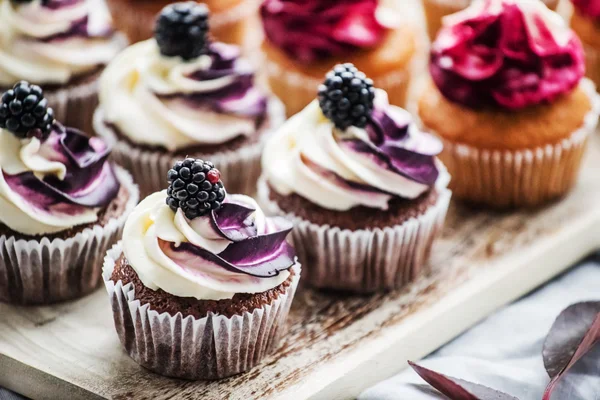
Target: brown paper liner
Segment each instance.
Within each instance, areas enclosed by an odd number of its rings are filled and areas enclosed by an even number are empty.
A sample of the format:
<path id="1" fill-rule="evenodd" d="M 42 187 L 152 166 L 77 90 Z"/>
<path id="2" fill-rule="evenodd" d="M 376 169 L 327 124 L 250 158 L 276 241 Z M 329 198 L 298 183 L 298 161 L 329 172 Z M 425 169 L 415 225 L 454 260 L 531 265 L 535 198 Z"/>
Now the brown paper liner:
<path id="1" fill-rule="evenodd" d="M 443 17 L 460 11 L 470 5 L 471 1 L 469 0 L 422 0 L 423 5 L 427 22 L 428 33 L 431 40 L 433 41 L 442 26 L 442 21 Z M 545 0 L 544 3 L 551 9 L 555 11 L 559 3 L 559 0 Z"/>
<path id="2" fill-rule="evenodd" d="M 322 83 L 322 79 L 316 79 L 310 76 L 292 72 L 283 68 L 273 60 L 265 59 L 268 83 L 273 93 L 285 104 L 287 116 L 289 117 L 301 111 L 311 102 L 316 98 L 318 90 L 318 86 Z M 397 105 L 403 107 L 406 103 L 410 81 L 412 63 L 409 63 L 406 67 L 379 77 L 370 77 L 373 79 L 375 86 L 387 92 L 390 104 Z"/>
<path id="3" fill-rule="evenodd" d="M 269 116 L 270 126 L 265 131 L 260 133 L 260 141 L 229 151 L 223 151 L 209 154 L 203 153 L 190 153 L 186 156 L 212 161 L 221 173 L 222 180 L 227 183 L 227 192 L 253 195 L 256 191 L 256 183 L 261 173 L 261 154 L 267 139 L 284 121 L 284 112 L 283 105 L 277 100 L 273 98 L 269 104 Z M 166 176 L 169 169 L 183 157 L 174 155 L 165 151 L 149 150 L 138 147 L 119 139 L 113 130 L 105 124 L 102 111 L 99 107 L 94 117 L 94 131 L 113 146 L 112 155 L 115 162 L 124 167 L 131 173 L 140 190 L 141 198 L 165 189 L 167 184 Z"/>
<path id="4" fill-rule="evenodd" d="M 132 44 L 152 37 L 156 17 L 163 7 L 172 2 L 166 1 L 160 2 L 149 2 L 145 4 L 132 4 L 132 1 L 118 0 L 107 0 L 106 2 L 109 7 L 115 25 L 118 29 L 126 34 Z M 259 4 L 259 0 L 242 0 L 239 4 L 224 11 L 211 14 L 210 24 L 212 36 L 218 41 L 240 45 L 244 45 L 250 28 L 255 27 L 251 20 L 256 17 Z"/>
<path id="5" fill-rule="evenodd" d="M 268 197 L 270 189 L 264 177 L 259 180 L 259 201 L 266 213 L 284 216 L 293 222 L 292 239 L 299 260 L 304 266 L 302 281 L 318 288 L 351 291 L 359 293 L 366 293 L 400 288 L 428 271 L 428 261 L 433 243 L 442 231 L 452 192 L 442 187 L 438 189 L 440 193 L 437 203 L 419 217 L 413 218 L 400 225 L 381 228 L 353 231 L 327 225 L 319 225 L 281 210 L 277 204 Z"/>
<path id="6" fill-rule="evenodd" d="M 116 167 L 115 171 L 119 180 L 127 189 L 130 195 L 123 214 L 117 218 L 111 220 L 104 226 L 97 225 L 92 228 L 87 228 L 73 237 L 66 239 L 59 238 L 51 240 L 45 237 L 41 241 L 18 239 L 14 237 L 0 236 L 0 301 L 16 304 L 27 305 L 37 304 L 42 305 L 55 303 L 82 297 L 97 288 L 102 283 L 101 274 L 103 259 L 107 250 L 120 238 L 126 219 L 139 200 L 138 190 L 129 174 L 121 168 Z"/>
<path id="7" fill-rule="evenodd" d="M 181 313 L 171 316 L 166 313 L 161 314 L 151 309 L 149 304 L 143 304 L 135 298 L 134 288 L 132 284 L 123 285 L 122 280 L 115 283 L 110 279 L 116 259 L 122 254 L 120 242 L 110 250 L 105 258 L 103 272 L 104 281 L 111 302 L 116 330 L 123 346 L 132 359 L 145 368 L 162 375 L 184 379 L 205 380 L 219 379 L 238 374 L 248 370 L 259 364 L 264 357 L 276 349 L 278 343 L 285 330 L 285 324 L 300 276 L 301 265 L 294 266 L 295 275 L 287 291 L 272 302 L 250 312 L 228 318 L 222 315 L 210 314 L 206 318 L 197 319 L 191 316 L 184 317 Z"/>

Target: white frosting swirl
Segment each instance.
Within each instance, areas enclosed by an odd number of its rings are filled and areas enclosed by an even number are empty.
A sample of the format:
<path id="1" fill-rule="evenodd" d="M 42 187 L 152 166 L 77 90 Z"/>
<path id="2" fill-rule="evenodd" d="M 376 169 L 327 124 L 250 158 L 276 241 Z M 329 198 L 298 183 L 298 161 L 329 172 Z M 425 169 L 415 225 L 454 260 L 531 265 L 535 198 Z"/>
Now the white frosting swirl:
<path id="1" fill-rule="evenodd" d="M 354 152 L 340 145 L 341 140 L 351 138 L 370 143 L 368 132 L 364 129 L 353 127 L 341 132 L 323 114 L 316 99 L 302 111 L 287 121 L 268 142 L 263 153 L 262 162 L 263 172 L 271 186 L 279 193 L 283 195 L 297 194 L 326 209 L 344 211 L 359 206 L 364 206 L 386 210 L 393 195 L 413 200 L 431 188 L 423 184 L 381 167 L 372 157 Z M 377 91 L 376 102 L 383 104 L 401 120 L 410 121 L 411 117 L 406 111 L 397 107 L 387 105 L 387 95 L 382 91 Z M 322 169 L 333 172 L 343 180 L 361 185 L 353 186 L 328 179 L 318 170 Z M 436 186 L 446 186 L 449 181 L 449 175 L 441 163 L 437 163 L 440 173 Z M 411 123 L 409 130 L 411 137 L 415 138 L 424 133 L 419 132 L 415 125 Z M 375 189 L 367 191 L 366 186 Z"/>
<path id="2" fill-rule="evenodd" d="M 110 31 L 110 19 L 107 13 L 92 1 L 84 0 L 53 9 L 42 5 L 42 0 L 35 0 L 29 3 L 19 4 L 6 0 L 0 0 L 0 85 L 7 87 L 20 80 L 25 80 L 38 84 L 66 84 L 73 78 L 92 71 L 100 65 L 105 65 L 117 54 L 121 47 L 114 39 L 112 34 L 107 36 L 101 33 Z M 69 32 L 73 24 L 87 17 L 88 31 L 93 36 L 71 35 L 53 37 Z M 95 36 L 97 32 L 101 36 Z"/>
<path id="3" fill-rule="evenodd" d="M 188 77 L 193 72 L 209 70 L 212 63 L 210 55 L 202 55 L 195 59 L 186 61 L 179 57 L 166 57 L 161 55 L 155 40 L 151 39 L 131 46 L 121 53 L 106 69 L 102 76 L 100 84 L 100 104 L 104 113 L 105 121 L 116 126 L 125 135 L 135 143 L 161 146 L 171 151 L 197 144 L 211 145 L 224 143 L 242 135 L 250 135 L 256 131 L 254 119 L 236 115 L 224 114 L 192 106 L 179 96 L 171 98 L 159 96 L 174 94 L 200 94 L 224 88 L 232 82 L 234 76 L 227 76 L 209 80 L 195 80 Z"/>
<path id="4" fill-rule="evenodd" d="M 243 273 L 233 272 L 206 262 L 202 267 L 202 271 L 188 272 L 164 253 L 159 245 L 159 239 L 178 245 L 187 242 L 216 254 L 222 252 L 231 242 L 216 234 L 210 226 L 209 218 L 197 218 L 191 221 L 186 218 L 180 210 L 175 214 L 166 204 L 166 191 L 151 194 L 137 206 L 126 222 L 123 235 L 123 252 L 129 263 L 136 272 L 144 285 L 153 290 L 161 289 L 168 293 L 180 297 L 191 297 L 200 300 L 211 300 L 230 299 L 237 293 L 260 293 L 276 287 L 285 281 L 289 276 L 289 271 L 282 271 L 276 276 L 267 278 L 251 276 Z M 258 234 L 264 234 L 267 229 L 267 220 L 255 201 L 249 197 L 241 195 L 229 195 L 231 200 L 255 208 L 254 216 Z"/>
<path id="5" fill-rule="evenodd" d="M 19 195 L 14 192 L 5 180 L 5 174 L 14 175 L 31 171 L 40 179 L 49 175 L 54 175 L 64 180 L 67 169 L 64 163 L 55 160 L 48 156 L 54 152 L 46 143 L 41 143 L 37 138 L 29 139 L 20 139 L 8 131 L 0 129 L 0 211 L 0 222 L 4 224 L 13 230 L 28 235 L 40 235 L 59 232 L 74 226 L 96 222 L 98 209 L 72 205 L 67 208 L 62 208 L 58 205 L 50 210 L 41 210 L 32 203 L 27 202 Z"/>

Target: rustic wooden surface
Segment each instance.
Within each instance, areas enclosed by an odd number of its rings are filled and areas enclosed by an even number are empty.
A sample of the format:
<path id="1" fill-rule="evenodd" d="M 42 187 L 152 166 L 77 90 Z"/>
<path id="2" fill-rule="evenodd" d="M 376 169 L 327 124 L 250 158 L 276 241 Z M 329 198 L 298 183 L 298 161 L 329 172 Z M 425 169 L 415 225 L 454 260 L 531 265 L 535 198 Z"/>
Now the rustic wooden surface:
<path id="1" fill-rule="evenodd" d="M 114 329 L 107 297 L 103 289 L 79 301 L 51 307 L 23 308 L 0 304 L 0 385 L 36 399 L 263 399 L 351 399 L 364 388 L 405 368 L 407 359 L 419 359 L 453 338 L 498 308 L 533 289 L 600 247 L 600 138 L 595 138 L 591 144 L 580 184 L 568 198 L 543 210 L 496 214 L 453 205 L 443 237 L 436 245 L 432 257 L 430 274 L 401 291 L 364 297 L 327 294 L 303 288 L 299 291 L 290 316 L 289 329 L 278 352 L 267 359 L 257 368 L 245 374 L 218 382 L 188 382 L 160 377 L 139 367 L 122 350 Z"/>
<path id="2" fill-rule="evenodd" d="M 472 210 L 453 205 L 443 237 L 434 248 L 430 274 L 401 291 L 367 296 L 332 295 L 301 288 L 291 312 L 290 329 L 278 352 L 257 368 L 245 374 L 218 382 L 186 382 L 161 377 L 146 371 L 130 360 L 122 350 L 114 330 L 107 298 L 103 290 L 76 302 L 50 307 L 29 308 L 0 305 L 0 384 L 29 396 L 48 399 L 65 398 L 164 399 L 173 397 L 191 399 L 260 399 L 351 398 L 366 386 L 386 377 L 405 367 L 407 359 L 417 359 L 429 353 L 499 307 L 536 287 L 600 246 L 600 140 L 593 138 L 580 183 L 568 198 L 543 210 L 500 214 Z"/>

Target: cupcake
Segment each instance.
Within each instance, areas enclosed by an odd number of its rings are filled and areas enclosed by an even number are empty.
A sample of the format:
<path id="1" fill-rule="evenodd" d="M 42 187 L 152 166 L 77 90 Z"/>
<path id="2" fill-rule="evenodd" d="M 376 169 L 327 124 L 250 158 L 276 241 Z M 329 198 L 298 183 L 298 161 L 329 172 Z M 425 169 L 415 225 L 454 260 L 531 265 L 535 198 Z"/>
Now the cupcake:
<path id="1" fill-rule="evenodd" d="M 268 97 L 255 85 L 253 68 L 239 56 L 239 49 L 235 46 L 209 41 L 206 36 L 208 12 L 205 6 L 189 3 L 178 3 L 165 8 L 157 21 L 156 38 L 133 45 L 120 54 L 107 68 L 101 77 L 100 90 L 100 104 L 94 120 L 95 132 L 115 144 L 113 155 L 116 161 L 131 171 L 144 196 L 163 188 L 164 176 L 176 160 L 189 156 L 209 158 L 218 164 L 232 191 L 247 194 L 254 194 L 260 171 L 260 155 L 267 135 L 284 121 L 285 113 L 279 100 L 272 96 Z M 189 19 L 188 15 L 195 15 L 196 19 Z"/>
<path id="2" fill-rule="evenodd" d="M 90 138 L 77 130 L 65 127 L 54 120 L 54 114 L 38 85 L 20 82 L 2 95 L 0 103 L 0 255 L 0 301 L 17 304 L 48 304 L 80 297 L 92 291 L 102 283 L 101 272 L 104 254 L 119 238 L 126 218 L 138 201 L 138 192 L 129 174 L 121 168 L 115 168 L 107 161 L 109 150 L 104 142 L 96 138 Z"/>
<path id="3" fill-rule="evenodd" d="M 252 35 L 257 12 L 260 0 L 204 0 L 200 2 L 206 4 L 211 11 L 211 34 L 217 41 L 243 46 Z M 165 0 L 106 0 L 112 14 L 116 27 L 126 33 L 129 40 L 133 43 L 149 39 L 153 36 L 154 20 L 162 8 L 174 2 Z"/>
<path id="4" fill-rule="evenodd" d="M 305 265 L 304 280 L 314 287 L 364 292 L 398 288 L 425 272 L 432 243 L 441 232 L 451 194 L 447 187 L 449 175 L 436 157 L 443 147 L 437 138 L 419 131 L 407 111 L 389 104 L 386 92 L 373 89 L 373 82 L 351 64 L 335 66 L 318 90 L 318 98 L 284 124 L 268 142 L 263 155 L 263 176 L 259 182 L 259 197 L 267 212 L 286 217 L 294 222 L 293 241 L 300 261 Z"/>
<path id="5" fill-rule="evenodd" d="M 457 197 L 468 202 L 497 208 L 534 207 L 565 195 L 576 182 L 587 139 L 597 126 L 599 109 L 593 82 L 582 78 L 585 71 L 583 50 L 579 40 L 558 15 L 535 0 L 484 0 L 476 2 L 468 9 L 445 19 L 445 26 L 432 46 L 430 69 L 433 80 L 423 91 L 418 104 L 420 118 L 426 130 L 436 134 L 444 140 L 444 151 L 441 157 L 453 177 L 451 188 Z"/>
<path id="6" fill-rule="evenodd" d="M 103 68 L 124 46 L 124 39 L 113 30 L 108 13 L 93 0 L 73 0 L 69 1 L 51 0 L 18 1 L 2 0 L 0 6 L 0 90 L 4 92 L 12 87 L 14 82 L 24 80 L 42 86 L 49 103 L 56 113 L 56 118 L 67 126 L 90 132 L 93 114 L 98 102 L 97 97 L 97 82 Z"/>
<path id="7" fill-rule="evenodd" d="M 310 1 L 288 0 L 264 0 L 260 12 L 266 37 L 262 46 L 266 59 L 266 69 L 271 90 L 285 103 L 288 116 L 296 114 L 312 101 L 323 76 L 336 64 L 342 62 L 351 62 L 373 79 L 376 85 L 387 91 L 391 103 L 401 106 L 405 105 L 410 77 L 410 69 L 416 49 L 416 31 L 414 27 L 400 21 L 400 12 L 394 9 L 393 2 L 385 0 L 352 0 L 342 1 L 318 0 Z"/>
<path id="8" fill-rule="evenodd" d="M 227 194 L 220 178 L 220 173 L 211 162 L 188 158 L 177 162 L 164 178 L 169 184 L 168 189 L 150 195 L 137 206 L 126 222 L 122 241 L 109 251 L 104 264 L 103 275 L 112 305 L 117 333 L 126 351 L 140 365 L 162 375 L 187 379 L 218 379 L 244 372 L 258 364 L 264 357 L 275 349 L 285 327 L 285 323 L 300 276 L 301 267 L 286 239 L 292 227 L 291 223 L 282 218 L 267 218 L 255 201 L 244 195 Z"/>
<path id="9" fill-rule="evenodd" d="M 596 0 L 572 0 L 574 6 L 574 10 L 571 21 L 571 27 L 577 34 L 583 43 L 586 56 L 586 63 L 587 75 L 598 87 L 600 84 L 600 1 Z"/>
<path id="10" fill-rule="evenodd" d="M 442 19 L 446 16 L 460 11 L 468 7 L 472 2 L 472 0 L 423 0 L 423 5 L 427 22 L 428 33 L 431 40 L 435 39 L 436 36 L 442 26 Z M 560 0 L 540 0 L 549 8 L 556 12 Z"/>

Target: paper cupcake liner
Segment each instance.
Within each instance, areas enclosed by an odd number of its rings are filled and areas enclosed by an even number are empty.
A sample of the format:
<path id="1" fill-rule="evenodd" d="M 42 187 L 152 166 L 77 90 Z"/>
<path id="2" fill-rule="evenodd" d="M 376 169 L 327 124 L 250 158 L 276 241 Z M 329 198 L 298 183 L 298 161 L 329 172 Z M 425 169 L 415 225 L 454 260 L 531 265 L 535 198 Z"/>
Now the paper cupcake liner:
<path id="1" fill-rule="evenodd" d="M 316 98 L 318 90 L 318 86 L 322 83 L 322 79 L 316 79 L 310 76 L 287 70 L 272 60 L 266 59 L 264 62 L 269 86 L 273 92 L 285 105 L 288 117 L 294 115 L 303 109 Z M 406 105 L 410 80 L 412 63 L 409 63 L 404 69 L 400 69 L 378 77 L 372 77 L 374 82 L 375 86 L 387 92 L 390 104 L 402 107 Z"/>
<path id="2" fill-rule="evenodd" d="M 557 144 L 530 149 L 516 150 L 495 150 L 479 149 L 468 145 L 453 143 L 444 139 L 444 150 L 440 157 L 453 177 L 450 187 L 453 191 L 455 197 L 467 202 L 497 208 L 535 207 L 564 196 L 576 184 L 581 163 L 589 136 L 595 131 L 600 113 L 600 102 L 590 81 L 586 81 L 585 87 L 590 93 L 593 105 L 592 109 L 586 116 L 582 127 Z"/>
<path id="3" fill-rule="evenodd" d="M 431 40 L 433 41 L 442 26 L 442 19 L 443 17 L 460 11 L 470 5 L 471 0 L 423 0 L 423 5 L 427 22 L 428 33 Z M 551 9 L 556 10 L 560 0 L 542 0 Z"/>
<path id="4" fill-rule="evenodd" d="M 109 251 L 104 261 L 103 276 L 112 307 L 116 330 L 123 346 L 132 359 L 145 368 L 162 375 L 179 378 L 209 380 L 222 378 L 238 374 L 254 367 L 267 355 L 275 349 L 285 329 L 285 324 L 300 276 L 301 265 L 294 266 L 295 275 L 287 291 L 271 303 L 249 312 L 228 318 L 222 315 L 211 314 L 199 320 L 191 316 L 183 317 L 181 313 L 171 316 L 166 313 L 161 314 L 135 299 L 135 290 L 132 284 L 123 285 L 121 280 L 115 284 L 110 278 L 116 261 L 123 251 L 120 242 Z"/>
<path id="5" fill-rule="evenodd" d="M 91 228 L 87 228 L 68 239 L 51 239 L 44 237 L 41 241 L 18 239 L 14 237 L 0 236 L 0 301 L 16 304 L 30 305 L 35 304 L 45 305 L 81 297 L 96 289 L 102 283 L 101 274 L 103 259 L 107 250 L 120 238 L 126 219 L 139 200 L 138 191 L 130 176 L 124 169 L 116 167 L 115 171 L 119 181 L 129 192 L 129 197 L 123 214 L 117 218 L 112 219 L 104 226 L 97 225 Z"/>
<path id="6" fill-rule="evenodd" d="M 261 172 L 261 155 L 266 141 L 272 132 L 284 122 L 284 111 L 283 106 L 277 99 L 271 99 L 269 106 L 269 125 L 256 143 L 246 145 L 235 150 L 212 153 L 190 153 L 186 156 L 213 161 L 221 173 L 223 181 L 227 183 L 227 192 L 253 195 L 256 191 L 256 183 Z M 164 151 L 142 149 L 118 138 L 114 131 L 104 123 L 102 111 L 100 107 L 94 116 L 94 131 L 113 145 L 112 156 L 115 161 L 131 172 L 135 181 L 139 186 L 142 199 L 152 193 L 165 189 L 167 185 L 167 173 L 175 162 L 183 158 Z"/>
<path id="7" fill-rule="evenodd" d="M 293 222 L 292 239 L 299 261 L 305 266 L 303 270 L 303 281 L 314 287 L 325 289 L 345 290 L 360 293 L 368 293 L 399 288 L 412 281 L 417 277 L 427 272 L 429 255 L 434 241 L 442 231 L 452 192 L 445 188 L 438 188 L 439 194 L 438 201 L 423 214 L 399 225 L 381 228 L 354 231 L 328 225 L 319 225 L 281 210 L 277 204 L 269 198 L 270 189 L 264 177 L 259 180 L 259 200 L 262 207 L 268 214 L 284 216 Z"/>
<path id="8" fill-rule="evenodd" d="M 115 26 L 126 34 L 129 40 L 133 43 L 152 38 L 156 17 L 162 8 L 172 2 L 167 1 L 159 2 L 154 5 L 148 4 L 134 5 L 130 2 L 119 0 L 107 0 Z M 210 21 L 211 34 L 216 40 L 228 43 L 243 45 L 246 37 L 248 20 L 258 12 L 259 0 L 243 0 L 237 5 L 225 11 L 211 14 Z"/>

